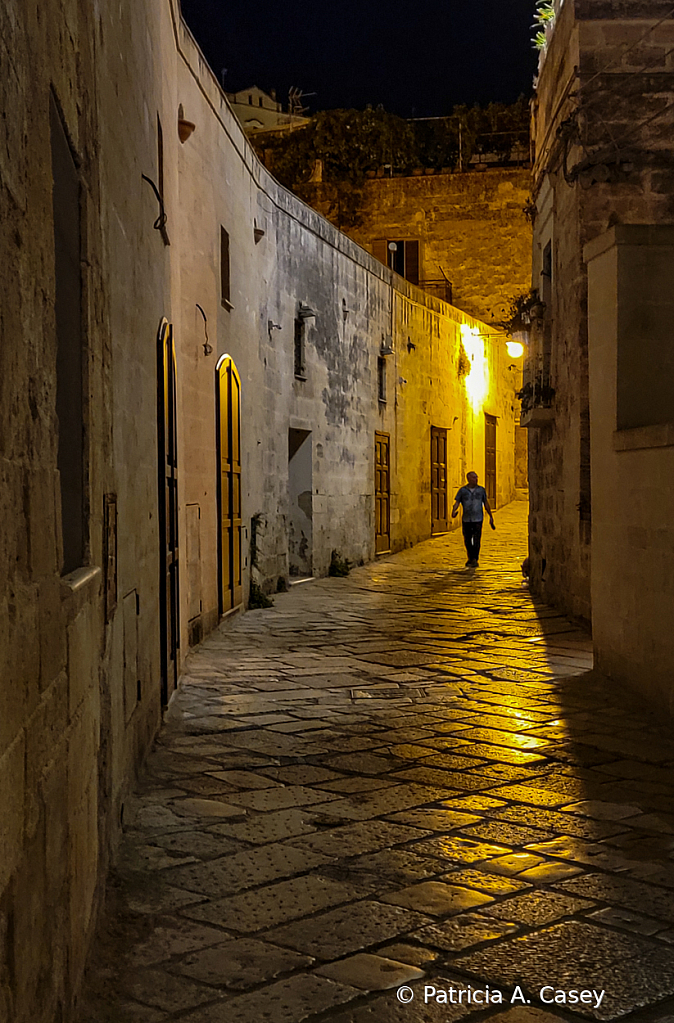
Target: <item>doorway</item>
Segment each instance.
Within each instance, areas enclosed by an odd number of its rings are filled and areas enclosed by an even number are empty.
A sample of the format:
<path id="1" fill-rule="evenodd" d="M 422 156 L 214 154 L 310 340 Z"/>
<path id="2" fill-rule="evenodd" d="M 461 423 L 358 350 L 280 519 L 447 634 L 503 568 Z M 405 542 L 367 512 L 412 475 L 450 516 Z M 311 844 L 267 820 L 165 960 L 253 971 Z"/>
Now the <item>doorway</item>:
<path id="1" fill-rule="evenodd" d="M 385 433 L 375 432 L 375 553 L 385 553 L 390 551 L 390 435 Z"/>
<path id="2" fill-rule="evenodd" d="M 431 427 L 431 534 L 444 533 L 448 531 L 447 473 L 447 429 Z"/>
<path id="3" fill-rule="evenodd" d="M 241 431 L 240 418 L 241 388 L 240 379 L 233 360 L 227 355 L 223 355 L 216 366 L 218 451 L 219 472 L 218 483 L 218 549 L 219 611 L 221 616 L 242 603 L 241 536 L 242 532 L 241 503 Z"/>
<path id="4" fill-rule="evenodd" d="M 295 578 L 312 577 L 313 547 L 312 458 L 312 431 L 290 428 L 288 435 L 289 532 L 289 574 Z"/>
<path id="5" fill-rule="evenodd" d="M 497 417 L 485 413 L 485 488 L 490 505 L 492 509 L 496 507 L 496 474 L 497 468 L 496 443 Z"/>
<path id="6" fill-rule="evenodd" d="M 164 318 L 160 324 L 157 341 L 158 367 L 158 432 L 159 478 L 160 582 L 161 685 L 162 704 L 166 705 L 178 682 L 178 655 L 180 644 L 179 595 L 178 491 L 176 361 L 172 324 Z"/>

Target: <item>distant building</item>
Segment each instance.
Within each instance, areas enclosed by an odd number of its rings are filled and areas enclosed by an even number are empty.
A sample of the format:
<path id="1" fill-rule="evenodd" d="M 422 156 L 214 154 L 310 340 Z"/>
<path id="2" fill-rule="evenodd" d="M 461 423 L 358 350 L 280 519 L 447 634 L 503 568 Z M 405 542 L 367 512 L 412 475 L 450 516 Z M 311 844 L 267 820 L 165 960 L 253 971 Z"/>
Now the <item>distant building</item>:
<path id="1" fill-rule="evenodd" d="M 276 92 L 272 89 L 268 94 L 257 86 L 253 86 L 235 93 L 226 94 L 235 115 L 247 133 L 252 134 L 269 131 L 285 131 L 292 130 L 307 123 L 309 119 L 296 112 L 284 112 L 281 104 L 276 98 Z"/>
<path id="2" fill-rule="evenodd" d="M 524 213 L 530 194 L 530 171 L 526 166 L 490 167 L 461 172 L 421 172 L 408 176 L 378 176 L 365 181 L 353 225 L 339 225 L 353 239 L 410 282 L 491 325 L 505 319 L 513 296 L 528 293 L 531 286 L 531 227 Z M 302 198 L 332 220 L 339 220 L 332 188 L 313 177 L 300 191 Z"/>

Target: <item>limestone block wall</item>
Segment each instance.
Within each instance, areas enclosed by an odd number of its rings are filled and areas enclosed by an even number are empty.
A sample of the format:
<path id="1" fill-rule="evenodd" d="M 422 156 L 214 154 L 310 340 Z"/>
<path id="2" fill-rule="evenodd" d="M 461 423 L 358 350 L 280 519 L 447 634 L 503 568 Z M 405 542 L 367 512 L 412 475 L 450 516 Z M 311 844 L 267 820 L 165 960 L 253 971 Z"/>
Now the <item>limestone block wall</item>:
<path id="1" fill-rule="evenodd" d="M 637 690 L 661 712 L 672 714 L 674 707 L 674 532 L 672 525 L 674 506 L 674 427 L 671 413 L 674 383 L 670 337 L 672 311 L 671 276 L 674 263 L 674 226 L 619 225 L 587 245 L 588 277 L 589 356 L 592 442 L 593 502 L 592 579 L 593 634 L 597 667 L 603 672 Z"/>
<path id="2" fill-rule="evenodd" d="M 560 9 L 547 51 L 542 57 L 534 107 L 534 196 L 537 208 L 533 242 L 533 284 L 546 302 L 545 321 L 551 386 L 555 389 L 552 422 L 529 430 L 530 546 L 533 589 L 572 614 L 591 619 L 591 558 L 593 493 L 590 459 L 592 441 L 587 339 L 587 276 L 582 257 L 583 246 L 617 223 L 672 223 L 671 119 L 671 17 L 658 0 L 627 6 L 614 0 L 566 0 Z"/>
<path id="3" fill-rule="evenodd" d="M 409 239 L 419 241 L 419 276 L 421 280 L 441 280 L 444 273 L 452 283 L 452 303 L 462 310 L 489 323 L 501 319 L 513 296 L 528 293 L 530 286 L 531 227 L 523 212 L 530 197 L 531 181 L 529 168 L 494 168 L 453 173 L 370 179 L 364 184 L 357 225 L 346 229 L 348 234 L 371 253 L 375 239 Z M 328 185 L 303 186 L 302 194 L 316 209 L 327 209 L 330 190 Z"/>
<path id="4" fill-rule="evenodd" d="M 102 495 L 111 488 L 111 388 L 101 229 L 99 222 L 98 110 L 88 99 L 94 89 L 96 25 L 91 4 L 62 0 L 47 5 L 9 0 L 0 10 L 0 103 L 5 114 L 0 131 L 0 257 L 4 269 L 0 317 L 0 500 L 2 504 L 0 556 L 0 1018 L 20 1023 L 65 1018 L 79 981 L 95 915 L 99 871 L 106 861 L 107 825 L 101 794 L 109 784 L 109 768 L 101 737 L 110 728 L 110 634 L 104 623 Z M 67 409 L 71 397 L 77 398 L 74 422 L 82 418 L 74 459 L 82 469 L 82 499 L 73 506 L 78 523 L 77 548 L 64 567 L 64 537 L 73 535 L 73 521 L 62 513 L 60 475 L 65 455 L 56 408 Z M 80 305 L 72 304 L 55 278 L 64 262 L 56 250 L 52 190 L 67 179 L 67 197 L 74 200 L 69 239 L 78 249 L 60 282 L 71 273 L 81 293 Z M 77 367 L 86 391 L 80 416 L 72 367 L 63 361 L 64 318 L 81 340 Z M 59 153 L 60 175 L 54 176 L 52 161 Z"/>

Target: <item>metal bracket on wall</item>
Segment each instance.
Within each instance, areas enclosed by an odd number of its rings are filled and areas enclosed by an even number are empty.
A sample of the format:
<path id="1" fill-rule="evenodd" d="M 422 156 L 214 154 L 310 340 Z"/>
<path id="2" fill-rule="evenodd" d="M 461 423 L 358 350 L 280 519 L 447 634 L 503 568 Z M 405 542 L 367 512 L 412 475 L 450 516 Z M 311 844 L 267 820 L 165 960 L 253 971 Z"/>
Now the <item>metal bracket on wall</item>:
<path id="1" fill-rule="evenodd" d="M 159 215 L 154 222 L 153 227 L 160 232 L 164 241 L 165 245 L 169 245 L 170 243 L 166 227 L 167 221 L 167 215 L 165 210 L 163 198 L 159 190 L 153 180 L 144 174 L 141 174 L 141 179 L 149 183 L 152 188 L 158 201 L 160 210 Z"/>

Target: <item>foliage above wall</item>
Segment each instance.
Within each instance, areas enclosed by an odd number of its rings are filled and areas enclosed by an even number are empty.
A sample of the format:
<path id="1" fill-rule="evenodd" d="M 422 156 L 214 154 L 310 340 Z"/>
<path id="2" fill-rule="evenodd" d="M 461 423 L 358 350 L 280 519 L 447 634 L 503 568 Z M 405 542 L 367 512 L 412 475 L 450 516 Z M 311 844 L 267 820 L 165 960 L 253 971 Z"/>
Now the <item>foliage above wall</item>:
<path id="1" fill-rule="evenodd" d="M 555 9 L 553 0 L 537 0 L 534 24 L 532 27 L 536 30 L 536 34 L 533 40 L 535 47 L 540 50 L 544 49 L 547 45 L 548 33 L 548 29 L 552 27 L 556 17 Z"/>
<path id="2" fill-rule="evenodd" d="M 481 155 L 496 163 L 509 162 L 514 146 L 528 146 L 529 130 L 529 103 L 523 96 L 514 104 L 491 103 L 485 107 L 455 106 L 447 117 L 407 121 L 382 109 L 322 111 L 317 114 L 307 126 L 285 135 L 253 140 L 263 161 L 282 184 L 301 195 L 319 161 L 321 161 L 321 180 L 334 188 L 339 209 L 335 218 L 340 226 L 354 225 L 360 203 L 359 191 L 367 177 L 383 171 L 392 175 L 410 174 L 419 169 L 444 170 L 466 169 L 474 155 Z"/>

